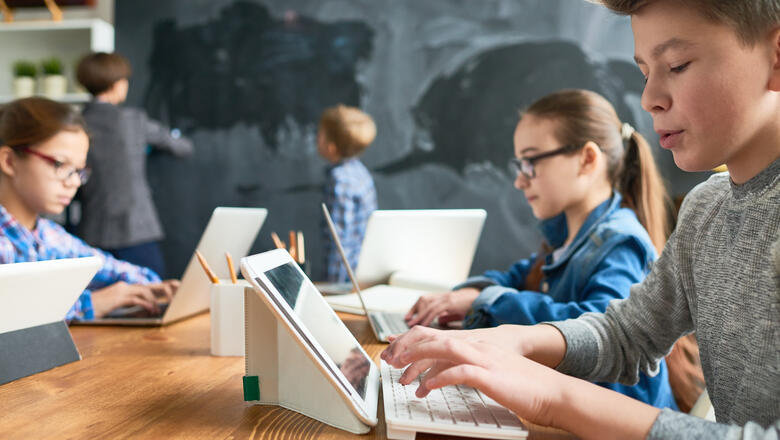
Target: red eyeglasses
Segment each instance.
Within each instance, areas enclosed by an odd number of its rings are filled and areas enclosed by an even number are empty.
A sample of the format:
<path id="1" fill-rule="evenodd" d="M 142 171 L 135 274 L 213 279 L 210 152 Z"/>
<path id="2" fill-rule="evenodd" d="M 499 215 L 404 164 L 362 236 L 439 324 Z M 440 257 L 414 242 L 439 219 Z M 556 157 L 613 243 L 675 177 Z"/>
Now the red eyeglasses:
<path id="1" fill-rule="evenodd" d="M 77 168 L 67 164 L 53 157 L 35 150 L 29 147 L 18 147 L 14 150 L 33 155 L 47 162 L 52 165 L 56 178 L 64 182 L 69 180 L 74 174 L 79 177 L 80 185 L 86 184 L 91 174 L 91 169 L 87 167 L 81 168 Z"/>

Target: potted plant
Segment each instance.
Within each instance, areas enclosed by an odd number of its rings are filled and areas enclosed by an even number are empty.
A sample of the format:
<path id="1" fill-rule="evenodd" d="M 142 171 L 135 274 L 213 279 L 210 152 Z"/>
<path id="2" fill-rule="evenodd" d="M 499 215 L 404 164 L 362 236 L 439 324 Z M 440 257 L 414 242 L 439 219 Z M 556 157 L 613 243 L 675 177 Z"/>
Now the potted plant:
<path id="1" fill-rule="evenodd" d="M 43 61 L 41 65 L 44 74 L 42 86 L 42 94 L 52 99 L 59 98 L 65 95 L 67 90 L 67 81 L 63 73 L 63 67 L 62 62 L 57 58 L 53 57 Z"/>
<path id="2" fill-rule="evenodd" d="M 28 97 L 34 94 L 35 88 L 35 78 L 37 73 L 37 69 L 34 63 L 27 61 L 17 61 L 13 66 L 13 71 L 14 75 L 13 86 L 14 96 L 18 98 Z"/>

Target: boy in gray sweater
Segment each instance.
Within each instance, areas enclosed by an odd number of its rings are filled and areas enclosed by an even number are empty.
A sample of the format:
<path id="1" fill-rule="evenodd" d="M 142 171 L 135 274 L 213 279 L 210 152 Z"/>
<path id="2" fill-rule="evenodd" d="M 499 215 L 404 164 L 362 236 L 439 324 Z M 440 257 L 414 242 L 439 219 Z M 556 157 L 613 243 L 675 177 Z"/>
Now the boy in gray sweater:
<path id="1" fill-rule="evenodd" d="M 142 109 L 121 106 L 127 96 L 131 70 L 129 62 L 118 53 L 92 53 L 82 58 L 77 68 L 77 79 L 95 98 L 82 109 L 91 144 L 86 164 L 92 169 L 91 180 L 81 188 L 82 217 L 77 234 L 89 244 L 106 250 L 119 259 L 152 269 L 165 278 L 164 262 L 158 243 L 164 236 L 146 177 L 147 148 L 151 147 L 179 156 L 191 155 L 193 148 L 192 142 L 150 118 Z"/>
<path id="2" fill-rule="evenodd" d="M 528 327 L 511 326 L 464 332 L 447 332 L 417 327 L 396 339 L 381 357 L 395 367 L 409 366 L 400 381 L 405 384 L 428 369 L 417 395 L 455 382 L 479 388 L 519 416 L 534 423 L 562 428 L 583 438 L 662 439 L 778 439 L 780 435 L 780 0 L 603 0 L 612 10 L 631 15 L 637 62 L 647 81 L 641 104 L 652 116 L 663 147 L 672 151 L 677 165 L 687 171 L 706 170 L 720 164 L 727 164 L 730 173 L 714 175 L 691 192 L 683 204 L 676 229 L 646 280 L 632 287 L 629 299 L 612 302 L 604 314 L 586 314 L 576 319 Z M 581 379 L 636 383 L 639 370 L 652 375 L 677 338 L 696 331 L 706 383 L 718 423 L 666 410 L 660 410 L 590 384 Z"/>

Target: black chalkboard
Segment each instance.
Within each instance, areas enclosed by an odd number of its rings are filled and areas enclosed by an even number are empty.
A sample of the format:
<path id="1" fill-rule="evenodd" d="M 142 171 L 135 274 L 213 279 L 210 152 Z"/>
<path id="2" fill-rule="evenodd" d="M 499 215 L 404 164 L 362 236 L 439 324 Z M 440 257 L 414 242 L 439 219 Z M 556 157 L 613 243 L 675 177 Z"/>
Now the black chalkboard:
<path id="1" fill-rule="evenodd" d="M 250 1 L 137 0 L 116 2 L 117 50 L 129 58 L 134 69 L 128 103 L 146 108 L 151 116 L 181 128 L 196 144 L 196 155 L 184 161 L 157 154 L 149 158 L 149 178 L 166 232 L 163 248 L 173 277 L 180 274 L 214 205 L 265 206 L 270 214 L 252 251 L 271 249 L 270 231 L 285 233 L 290 229 L 303 229 L 314 274 L 321 270 L 321 219 L 318 207 L 325 163 L 315 152 L 316 125 L 321 109 L 339 102 L 360 106 L 376 118 L 379 137 L 362 158 L 376 180 L 380 208 L 485 208 L 489 214 L 472 271 L 503 267 L 539 248 L 536 223 L 522 195 L 514 189 L 505 164 L 512 153 L 512 134 L 520 109 L 547 93 L 562 88 L 588 88 L 607 96 L 621 115 L 657 145 L 650 118 L 638 105 L 644 81 L 633 63 L 633 42 L 628 18 L 614 16 L 599 6 L 568 0 L 428 0 L 424 1 L 318 0 Z M 656 157 L 675 195 L 688 191 L 703 176 L 679 172 L 668 153 L 658 149 Z"/>

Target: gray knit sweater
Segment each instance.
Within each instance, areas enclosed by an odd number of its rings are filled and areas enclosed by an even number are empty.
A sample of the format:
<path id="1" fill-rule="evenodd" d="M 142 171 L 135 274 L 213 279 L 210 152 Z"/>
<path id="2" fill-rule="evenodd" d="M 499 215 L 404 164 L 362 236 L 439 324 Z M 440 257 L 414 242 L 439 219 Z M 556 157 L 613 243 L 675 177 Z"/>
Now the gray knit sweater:
<path id="1" fill-rule="evenodd" d="M 780 184 L 780 158 L 742 186 L 733 184 L 726 173 L 714 175 L 691 191 L 682 206 L 677 227 L 644 283 L 633 286 L 629 299 L 612 301 L 605 314 L 586 314 L 577 319 L 553 323 L 563 334 L 567 343 L 566 355 L 557 370 L 592 381 L 618 381 L 629 384 L 636 383 L 639 369 L 651 374 L 657 371 L 658 360 L 668 353 L 677 338 L 696 330 L 705 379 L 718 424 L 668 410 L 660 412 L 649 434 L 649 439 L 778 439 L 780 435 Z"/>

